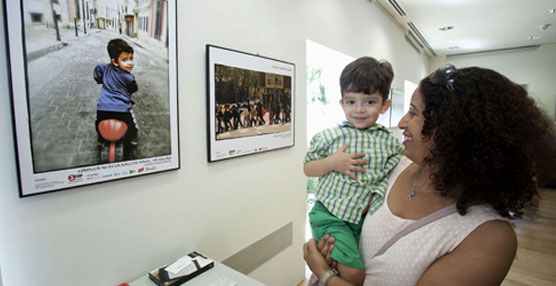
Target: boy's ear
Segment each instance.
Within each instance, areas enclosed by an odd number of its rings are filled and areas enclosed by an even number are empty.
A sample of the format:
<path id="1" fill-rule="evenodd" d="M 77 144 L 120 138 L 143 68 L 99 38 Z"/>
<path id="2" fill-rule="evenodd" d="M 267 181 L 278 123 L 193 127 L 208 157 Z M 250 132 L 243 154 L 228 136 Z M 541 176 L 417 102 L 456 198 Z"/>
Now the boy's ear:
<path id="1" fill-rule="evenodd" d="M 118 64 L 116 60 L 112 59 L 111 58 L 111 62 L 114 66 L 118 66 Z"/>
<path id="2" fill-rule="evenodd" d="M 342 107 L 343 105 L 343 98 L 344 97 L 340 98 L 339 103 Z"/>
<path id="3" fill-rule="evenodd" d="M 389 99 L 387 100 L 385 100 L 382 106 L 381 110 L 381 114 L 384 114 L 390 107 L 392 103 L 393 102 Z"/>

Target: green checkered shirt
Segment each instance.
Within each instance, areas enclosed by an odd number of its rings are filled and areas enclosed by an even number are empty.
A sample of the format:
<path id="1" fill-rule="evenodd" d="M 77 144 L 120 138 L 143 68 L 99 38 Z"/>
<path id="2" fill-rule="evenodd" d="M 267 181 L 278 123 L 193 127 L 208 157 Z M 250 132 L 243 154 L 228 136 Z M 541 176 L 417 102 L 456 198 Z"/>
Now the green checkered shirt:
<path id="1" fill-rule="evenodd" d="M 363 211 L 367 204 L 372 193 L 375 193 L 370 204 L 369 214 L 373 213 L 382 205 L 387 186 L 388 176 L 391 170 L 397 165 L 403 152 L 403 146 L 384 126 L 377 124 L 364 130 L 358 129 L 346 121 L 336 127 L 326 129 L 318 133 L 312 138 L 304 163 L 314 160 L 319 160 L 331 156 L 346 143 L 350 146 L 345 152 L 350 154 L 357 153 L 365 153 L 364 159 L 370 162 L 366 165 L 361 166 L 368 171 L 364 173 L 354 172 L 358 180 L 354 180 L 344 174 L 333 171 L 320 178 L 316 190 L 316 200 L 321 202 L 334 216 L 351 223 L 359 223 Z"/>

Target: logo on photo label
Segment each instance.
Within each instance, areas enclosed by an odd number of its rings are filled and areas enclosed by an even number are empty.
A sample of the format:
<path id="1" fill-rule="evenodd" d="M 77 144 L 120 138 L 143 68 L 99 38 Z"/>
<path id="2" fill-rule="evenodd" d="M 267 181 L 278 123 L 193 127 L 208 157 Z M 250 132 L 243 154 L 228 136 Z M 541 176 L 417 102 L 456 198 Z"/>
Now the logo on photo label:
<path id="1" fill-rule="evenodd" d="M 82 176 L 84 175 L 80 174 L 71 174 L 69 175 L 68 176 L 68 181 L 71 182 L 78 182 L 82 181 Z"/>

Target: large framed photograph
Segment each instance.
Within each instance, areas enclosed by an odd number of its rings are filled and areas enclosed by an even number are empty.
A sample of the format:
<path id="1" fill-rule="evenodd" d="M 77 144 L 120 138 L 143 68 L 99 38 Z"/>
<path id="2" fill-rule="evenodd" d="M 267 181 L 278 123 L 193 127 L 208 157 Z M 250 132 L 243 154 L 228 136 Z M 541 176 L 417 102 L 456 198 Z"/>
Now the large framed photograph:
<path id="1" fill-rule="evenodd" d="M 208 161 L 212 162 L 282 148 L 294 146 L 294 129 L 295 65 L 291 63 L 211 45 L 206 45 L 207 58 L 208 124 Z"/>
<path id="2" fill-rule="evenodd" d="M 20 189 L 20 198 L 69 188 L 176 169 L 180 167 L 179 152 L 177 95 L 177 61 L 176 0 L 140 0 L 136 1 L 118 0 L 12 0 L 4 2 L 14 128 Z"/>

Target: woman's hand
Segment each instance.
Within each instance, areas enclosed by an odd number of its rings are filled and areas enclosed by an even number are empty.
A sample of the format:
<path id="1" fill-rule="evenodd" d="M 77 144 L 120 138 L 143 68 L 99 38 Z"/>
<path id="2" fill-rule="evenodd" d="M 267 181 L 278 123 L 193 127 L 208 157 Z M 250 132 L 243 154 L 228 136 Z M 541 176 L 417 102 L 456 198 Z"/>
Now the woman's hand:
<path id="1" fill-rule="evenodd" d="M 330 267 L 326 261 L 325 258 L 319 250 L 315 239 L 311 238 L 308 242 L 305 243 L 303 248 L 304 254 L 304 258 L 307 264 L 310 269 L 317 277 L 321 277 L 325 271 L 329 271 Z"/>
<path id="2" fill-rule="evenodd" d="M 325 260 L 328 265 L 332 266 L 332 268 L 337 268 L 337 262 L 332 260 L 331 255 L 332 252 L 335 246 L 334 244 L 335 240 L 335 238 L 330 236 L 327 234 L 321 239 L 317 245 L 318 250 L 320 251 Z"/>
<path id="3" fill-rule="evenodd" d="M 330 256 L 334 247 L 334 238 L 329 236 L 330 235 L 325 235 L 317 245 L 315 238 L 310 239 L 307 243 L 304 244 L 304 258 L 307 264 L 311 270 L 317 277 L 321 277 L 324 272 L 328 271 L 331 267 L 335 267 L 337 264 L 337 262 L 332 262 L 331 256 Z"/>

